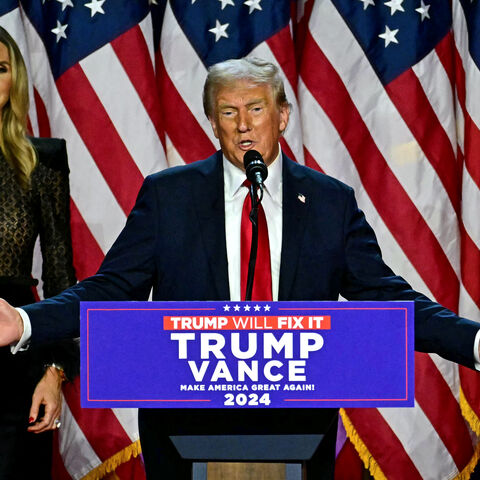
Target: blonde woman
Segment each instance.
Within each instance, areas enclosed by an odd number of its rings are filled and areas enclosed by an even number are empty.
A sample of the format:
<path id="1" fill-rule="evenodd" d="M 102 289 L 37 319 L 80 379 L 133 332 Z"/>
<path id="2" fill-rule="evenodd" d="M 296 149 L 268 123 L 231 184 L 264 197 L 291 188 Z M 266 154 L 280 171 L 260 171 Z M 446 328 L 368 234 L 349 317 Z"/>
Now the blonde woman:
<path id="1" fill-rule="evenodd" d="M 28 106 L 28 88 L 26 67 L 18 47 L 7 31 L 0 27 L 0 296 L 14 305 L 23 305 L 34 301 L 32 289 L 36 282 L 31 275 L 34 244 L 39 234 L 43 257 L 42 276 L 45 296 L 52 296 L 76 282 L 72 261 L 69 214 L 68 168 L 65 141 L 57 139 L 39 139 L 26 137 L 26 125 Z M 0 402 L 0 480 L 50 479 L 52 430 L 58 427 L 61 408 L 61 384 L 64 379 L 73 377 L 78 369 L 78 348 L 72 340 L 12 354 L 9 348 L 0 348 L 1 389 Z"/>

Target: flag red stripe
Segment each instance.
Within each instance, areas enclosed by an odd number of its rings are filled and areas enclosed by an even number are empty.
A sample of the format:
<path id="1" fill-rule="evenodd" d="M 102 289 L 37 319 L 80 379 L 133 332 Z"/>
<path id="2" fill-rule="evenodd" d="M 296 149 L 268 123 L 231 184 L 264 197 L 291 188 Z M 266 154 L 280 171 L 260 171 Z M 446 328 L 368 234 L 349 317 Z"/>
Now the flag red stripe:
<path id="1" fill-rule="evenodd" d="M 316 162 L 314 158 L 308 149 L 304 146 L 304 153 L 305 165 L 311 168 L 321 172 L 324 173 L 324 172 L 320 165 Z"/>
<path id="2" fill-rule="evenodd" d="M 453 49 L 454 42 L 453 35 L 450 30 L 441 41 L 437 45 L 435 48 L 435 51 L 449 79 L 452 91 L 453 93 L 455 90 L 455 66 L 454 47 Z"/>
<path id="3" fill-rule="evenodd" d="M 80 396 L 79 377 L 75 381 L 64 386 L 64 392 L 66 400 L 74 418 L 88 441 L 93 448 L 100 459 L 104 461 L 118 452 L 118 445 L 128 446 L 132 443 L 113 411 L 110 409 L 100 409 L 96 408 L 88 409 L 82 409 L 80 405 Z M 103 433 L 108 431 L 108 436 Z"/>
<path id="4" fill-rule="evenodd" d="M 140 27 L 137 25 L 111 42 L 112 47 L 138 94 L 148 113 L 163 144 L 165 144 L 163 122 L 160 109 L 161 104 L 156 86 L 155 74 L 149 53 L 148 47 Z"/>
<path id="5" fill-rule="evenodd" d="M 438 301 L 448 308 L 457 309 L 459 290 L 458 280 L 455 273 L 438 241 L 390 169 L 374 142 L 369 131 L 349 95 L 342 81 L 309 33 L 305 47 L 311 65 L 312 61 L 317 67 L 314 72 L 303 64 L 302 77 L 307 87 L 325 111 L 338 131 L 356 166 L 365 188 L 382 218 L 411 262 L 432 291 Z M 385 201 L 384 192 L 388 192 L 389 201 Z M 452 285 L 449 289 L 444 289 L 445 284 Z M 422 249 L 417 248 L 419 244 L 423 245 Z M 416 235 L 410 235 L 413 230 Z M 348 116 L 343 112 L 349 112 Z"/>
<path id="6" fill-rule="evenodd" d="M 444 187 L 457 214 L 460 208 L 460 194 L 461 184 L 457 174 L 455 154 L 453 147 L 445 131 L 439 121 L 418 79 L 413 71 L 409 69 L 386 86 L 386 90 L 393 102 L 422 149 L 425 155 L 435 170 Z"/>
<path id="7" fill-rule="evenodd" d="M 183 160 L 188 163 L 201 159 L 206 158 L 215 152 L 214 146 L 193 115 L 178 92 L 165 69 L 162 58 L 158 54 L 157 63 L 159 88 L 161 92 L 161 97 L 165 118 L 170 119 L 165 126 L 166 132 Z"/>
<path id="8" fill-rule="evenodd" d="M 84 143 L 92 156 L 97 166 L 104 177 L 124 212 L 128 214 L 133 206 L 137 194 L 143 181 L 143 177 L 135 162 L 130 155 L 96 93 L 90 84 L 81 67 L 77 64 L 69 69 L 57 79 L 57 87 L 63 102 Z"/>
<path id="9" fill-rule="evenodd" d="M 429 355 L 420 353 L 415 353 L 415 393 L 416 399 L 423 411 L 430 421 L 449 452 L 460 472 L 470 460 L 473 454 L 473 449 L 469 432 L 463 419 L 459 405 L 452 393 L 444 378 L 436 367 Z"/>
<path id="10" fill-rule="evenodd" d="M 420 474 L 394 432 L 378 411 L 375 409 L 356 409 L 346 409 L 347 416 L 348 415 L 361 439 L 368 439 L 367 448 L 379 465 L 388 480 L 423 480 Z"/>
<path id="11" fill-rule="evenodd" d="M 285 137 L 281 137 L 280 140 L 280 144 L 282 149 L 286 154 L 289 158 L 296 161 L 295 155 L 294 154 L 290 147 L 284 138 Z"/>
<path id="12" fill-rule="evenodd" d="M 104 257 L 103 252 L 88 227 L 72 198 L 70 202 L 71 220 L 71 228 L 74 263 L 75 272 L 78 280 L 85 278 L 94 274 L 98 269 Z"/>
<path id="13" fill-rule="evenodd" d="M 465 141 L 464 148 L 465 164 L 468 171 L 475 183 L 480 189 L 480 129 L 473 121 L 470 115 L 466 112 L 465 117 Z"/>
<path id="14" fill-rule="evenodd" d="M 50 121 L 49 120 L 45 105 L 43 101 L 36 88 L 33 88 L 34 98 L 35 105 L 37 114 L 37 119 L 39 130 L 39 137 L 51 137 Z"/>
<path id="15" fill-rule="evenodd" d="M 288 24 L 281 31 L 269 38 L 266 42 L 272 51 L 279 65 L 280 65 L 294 92 L 297 92 L 297 74 L 296 61 L 290 27 Z"/>

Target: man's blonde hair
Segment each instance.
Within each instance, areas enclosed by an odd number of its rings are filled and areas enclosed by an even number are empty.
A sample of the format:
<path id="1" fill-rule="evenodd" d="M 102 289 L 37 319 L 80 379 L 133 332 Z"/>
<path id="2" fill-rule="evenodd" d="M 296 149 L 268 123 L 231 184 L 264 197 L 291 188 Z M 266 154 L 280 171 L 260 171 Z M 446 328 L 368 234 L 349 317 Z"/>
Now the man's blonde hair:
<path id="1" fill-rule="evenodd" d="M 256 57 L 246 57 L 239 59 L 233 59 L 218 63 L 209 68 L 203 91 L 203 105 L 205 113 L 208 118 L 212 117 L 214 113 L 214 103 L 216 95 L 219 89 L 230 85 L 240 80 L 246 80 L 259 85 L 270 85 L 272 89 L 274 99 L 278 107 L 289 105 L 286 97 L 283 80 L 280 75 L 278 67 L 272 63 Z"/>

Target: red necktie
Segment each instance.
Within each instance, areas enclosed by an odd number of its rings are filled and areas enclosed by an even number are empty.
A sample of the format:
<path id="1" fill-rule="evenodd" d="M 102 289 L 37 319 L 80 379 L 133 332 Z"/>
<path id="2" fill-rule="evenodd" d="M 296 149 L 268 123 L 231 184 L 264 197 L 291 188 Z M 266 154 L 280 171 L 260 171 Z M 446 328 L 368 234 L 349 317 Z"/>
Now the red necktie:
<path id="1" fill-rule="evenodd" d="M 257 256 L 252 293 L 252 300 L 267 301 L 272 300 L 272 286 L 270 256 L 270 252 L 268 234 L 268 229 L 265 214 L 261 203 L 258 208 L 258 245 Z M 252 225 L 249 216 L 252 207 L 250 195 L 248 192 L 243 205 L 241 224 L 241 294 L 242 300 L 245 300 L 247 279 L 251 245 Z M 243 185 L 250 187 L 250 183 L 247 179 Z"/>

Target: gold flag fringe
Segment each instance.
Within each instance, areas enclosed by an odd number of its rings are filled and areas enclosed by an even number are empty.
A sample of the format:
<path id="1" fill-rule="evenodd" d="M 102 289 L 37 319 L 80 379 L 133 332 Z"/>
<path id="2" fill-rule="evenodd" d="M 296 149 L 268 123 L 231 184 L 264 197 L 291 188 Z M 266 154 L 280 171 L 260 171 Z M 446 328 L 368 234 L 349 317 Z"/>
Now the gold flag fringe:
<path id="1" fill-rule="evenodd" d="M 460 405 L 462 414 L 467 421 L 474 432 L 480 437 L 480 420 L 470 405 L 464 393 L 462 388 L 460 388 Z"/>
<path id="2" fill-rule="evenodd" d="M 107 477 L 112 480 L 118 478 L 116 474 L 114 473 L 116 468 L 122 464 L 128 462 L 133 457 L 137 457 L 141 452 L 140 440 L 136 441 L 109 458 L 82 478 L 81 480 L 99 480 Z"/>
<path id="3" fill-rule="evenodd" d="M 353 444 L 365 467 L 376 480 L 387 480 L 387 478 L 365 444 L 361 439 L 348 416 L 343 408 L 340 409 L 340 414 L 348 437 Z"/>

